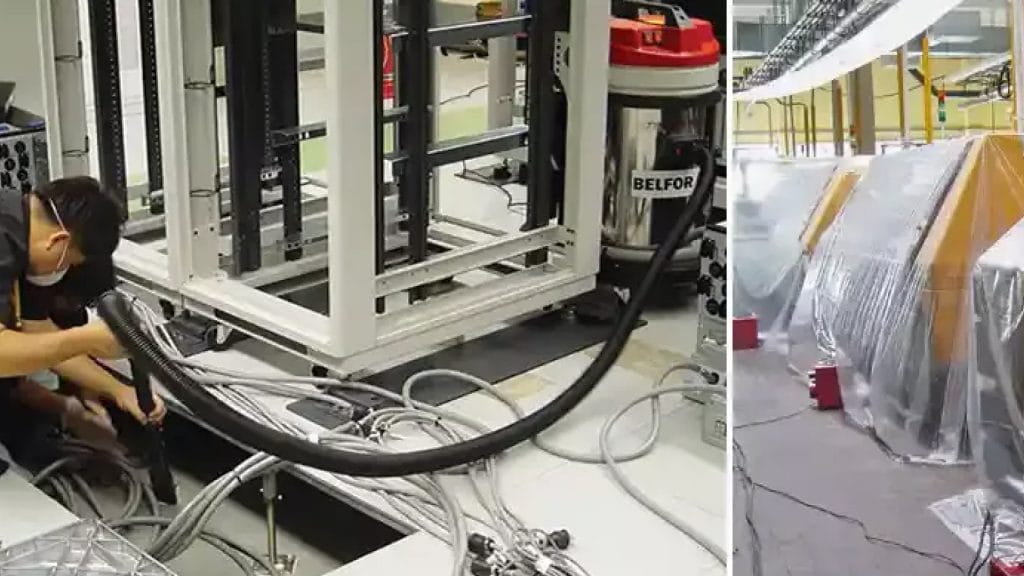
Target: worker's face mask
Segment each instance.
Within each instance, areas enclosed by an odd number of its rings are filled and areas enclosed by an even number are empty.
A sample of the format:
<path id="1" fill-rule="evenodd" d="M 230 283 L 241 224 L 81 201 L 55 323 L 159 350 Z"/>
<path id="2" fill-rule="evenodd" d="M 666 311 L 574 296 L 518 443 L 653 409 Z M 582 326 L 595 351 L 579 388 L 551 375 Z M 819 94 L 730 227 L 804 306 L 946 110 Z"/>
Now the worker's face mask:
<path id="1" fill-rule="evenodd" d="M 26 275 L 25 280 L 33 285 L 43 287 L 49 287 L 58 284 L 68 272 L 69 267 L 67 263 L 70 240 L 70 234 L 67 230 L 62 221 L 54 203 L 49 199 L 50 208 L 55 219 L 63 232 L 67 235 L 66 239 L 62 241 L 61 253 L 54 271 L 46 274 L 32 274 Z"/>

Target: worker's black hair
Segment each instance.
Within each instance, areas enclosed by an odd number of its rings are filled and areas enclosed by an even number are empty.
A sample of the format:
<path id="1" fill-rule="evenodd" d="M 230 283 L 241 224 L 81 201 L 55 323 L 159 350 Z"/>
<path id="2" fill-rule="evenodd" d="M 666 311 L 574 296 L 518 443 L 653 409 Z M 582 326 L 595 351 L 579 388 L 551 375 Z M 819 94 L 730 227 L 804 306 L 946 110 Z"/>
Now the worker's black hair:
<path id="1" fill-rule="evenodd" d="M 125 218 L 125 209 L 117 198 L 110 192 L 104 189 L 96 179 L 85 176 L 79 176 L 50 181 L 36 189 L 34 193 L 39 199 L 48 217 L 55 225 L 59 221 L 52 212 L 55 208 L 60 220 L 71 235 L 75 247 L 89 260 L 101 260 L 108 259 L 116 249 L 119 243 Z"/>

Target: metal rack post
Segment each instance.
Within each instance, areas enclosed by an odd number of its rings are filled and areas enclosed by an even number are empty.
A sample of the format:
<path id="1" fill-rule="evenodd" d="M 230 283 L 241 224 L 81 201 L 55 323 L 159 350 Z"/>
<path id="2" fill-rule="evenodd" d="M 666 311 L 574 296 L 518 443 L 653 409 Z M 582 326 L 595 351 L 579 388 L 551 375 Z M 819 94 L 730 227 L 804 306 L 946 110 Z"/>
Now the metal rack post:
<path id="1" fill-rule="evenodd" d="M 127 191 L 124 149 L 122 108 L 116 6 L 116 0 L 89 0 L 89 21 L 94 82 L 93 81 L 98 153 L 101 179 L 106 187 L 116 192 L 122 203 L 127 206 Z"/>
<path id="2" fill-rule="evenodd" d="M 163 190 L 162 157 L 161 151 L 160 124 L 159 81 L 158 77 L 154 12 L 154 0 L 139 0 L 138 2 L 144 112 L 146 136 L 146 152 L 148 177 L 149 207 L 151 214 L 159 214 L 163 212 L 163 200 L 155 193 Z"/>
<path id="3" fill-rule="evenodd" d="M 270 116 L 270 129 L 274 130 L 296 126 L 299 122 L 297 18 L 296 0 L 276 0 L 270 3 L 270 25 L 267 49 L 268 64 L 264 79 L 271 105 Z M 282 190 L 285 255 L 286 260 L 296 260 L 302 257 L 303 247 L 302 199 L 299 142 L 270 149 L 269 155 L 272 159 L 276 154 L 276 159 L 281 168 L 279 178 Z"/>
<path id="4" fill-rule="evenodd" d="M 258 270 L 262 259 L 260 211 L 262 206 L 262 186 L 261 171 L 254 168 L 263 165 L 265 154 L 265 138 L 266 116 L 264 92 L 264 79 L 262 61 L 269 16 L 268 0 L 220 0 L 222 35 L 224 43 L 228 109 L 233 272 L 237 274 Z"/>

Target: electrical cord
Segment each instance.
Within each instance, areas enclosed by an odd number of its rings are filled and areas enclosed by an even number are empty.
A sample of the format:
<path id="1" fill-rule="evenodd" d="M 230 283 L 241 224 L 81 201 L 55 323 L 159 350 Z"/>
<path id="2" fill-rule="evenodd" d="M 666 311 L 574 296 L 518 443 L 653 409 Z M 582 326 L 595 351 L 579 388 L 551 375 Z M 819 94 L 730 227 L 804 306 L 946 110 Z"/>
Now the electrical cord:
<path id="1" fill-rule="evenodd" d="M 106 521 L 130 517 L 136 514 L 144 503 L 154 515 L 159 512 L 159 505 L 151 486 L 142 480 L 145 469 L 121 456 L 81 442 L 67 439 L 59 446 L 62 456 L 36 473 L 30 480 L 33 485 L 41 487 L 49 487 L 63 504 L 73 513 L 77 513 L 76 496 L 81 498 L 98 519 Z M 115 515 L 105 514 L 93 490 L 81 475 L 81 471 L 92 467 L 97 467 L 112 470 L 124 481 L 127 493 L 124 507 Z"/>
<path id="2" fill-rule="evenodd" d="M 647 495 L 630 480 L 612 454 L 610 446 L 610 435 L 616 423 L 630 410 L 637 405 L 657 397 L 673 394 L 696 393 L 707 393 L 725 396 L 725 387 L 712 385 L 680 385 L 652 390 L 632 400 L 607 420 L 600 433 L 600 448 L 606 464 L 613 477 L 624 490 L 637 501 L 700 545 L 713 555 L 724 566 L 728 565 L 727 554 L 721 546 L 703 534 L 695 527 Z"/>
<path id="3" fill-rule="evenodd" d="M 791 413 L 776 417 L 742 424 L 734 424 L 732 428 L 734 431 L 764 426 L 773 424 L 798 417 L 810 411 L 812 407 L 808 406 L 800 410 Z"/>
<path id="4" fill-rule="evenodd" d="M 467 161 L 462 161 L 462 172 L 458 175 L 461 178 L 494 187 L 503 193 L 507 199 L 506 208 L 509 212 L 517 214 L 525 217 L 525 213 L 515 208 L 527 207 L 527 202 L 516 202 L 512 193 L 505 185 L 486 175 L 477 170 L 468 168 Z"/>
<path id="5" fill-rule="evenodd" d="M 203 531 L 198 539 L 206 543 L 223 553 L 242 569 L 247 576 L 256 576 L 252 566 L 258 566 L 267 574 L 277 574 L 276 569 L 270 565 L 267 559 L 237 543 L 227 536 L 209 531 Z M 119 531 L 141 526 L 163 528 L 169 525 L 171 520 L 166 518 L 151 516 L 149 517 L 136 517 L 113 521 L 107 524 L 112 530 Z"/>
<path id="6" fill-rule="evenodd" d="M 744 490 L 745 498 L 745 520 L 751 537 L 751 561 L 753 576 L 763 576 L 762 544 L 759 532 L 753 520 L 754 502 L 754 488 L 752 479 L 747 471 L 746 456 L 739 444 L 734 441 L 733 446 L 734 471 L 738 473 Z"/>
<path id="7" fill-rule="evenodd" d="M 504 451 L 546 430 L 581 402 L 598 384 L 620 355 L 659 277 L 670 261 L 680 243 L 710 199 L 715 177 L 714 158 L 710 151 L 704 149 L 705 161 L 697 189 L 670 232 L 653 256 L 638 288 L 634 293 L 601 351 L 580 377 L 565 391 L 545 407 L 501 429 L 451 445 L 426 450 L 378 455 L 334 450 L 253 422 L 201 387 L 170 360 L 141 328 L 129 308 L 126 298 L 117 292 L 108 292 L 99 299 L 99 312 L 126 349 L 151 373 L 194 413 L 230 438 L 293 462 L 345 475 L 379 477 L 412 475 L 447 469 L 481 460 Z"/>
<path id="8" fill-rule="evenodd" d="M 968 576 L 977 576 L 990 560 L 994 550 L 995 544 L 995 526 L 994 517 L 991 510 L 987 510 L 984 518 L 979 537 L 979 541 L 967 572 Z M 982 552 L 985 546 L 986 536 L 988 536 L 988 550 L 983 556 Z"/>
<path id="9" fill-rule="evenodd" d="M 750 498 L 752 504 L 754 489 L 769 493 L 805 508 L 856 526 L 860 529 L 863 538 L 869 543 L 898 549 L 910 554 L 955 568 L 961 575 L 970 576 L 968 572 L 950 557 L 940 553 L 923 551 L 901 542 L 873 535 L 862 520 L 836 512 L 830 509 L 804 500 L 794 495 L 779 489 L 761 483 L 753 479 L 746 466 L 746 459 L 741 446 L 737 441 L 733 440 L 734 453 L 740 456 L 734 460 L 734 469 L 739 475 L 742 481 L 750 484 L 752 494 Z M 753 528 L 753 520 L 751 516 L 748 521 Z M 759 575 L 761 569 L 755 568 L 755 573 Z"/>
<path id="10" fill-rule="evenodd" d="M 439 102 L 438 107 L 449 105 L 454 102 L 471 98 L 480 91 L 485 90 L 490 87 L 488 83 L 484 83 L 474 87 L 465 93 L 450 97 Z M 526 83 L 522 81 L 517 81 L 515 84 L 515 88 L 519 88 L 526 85 Z"/>

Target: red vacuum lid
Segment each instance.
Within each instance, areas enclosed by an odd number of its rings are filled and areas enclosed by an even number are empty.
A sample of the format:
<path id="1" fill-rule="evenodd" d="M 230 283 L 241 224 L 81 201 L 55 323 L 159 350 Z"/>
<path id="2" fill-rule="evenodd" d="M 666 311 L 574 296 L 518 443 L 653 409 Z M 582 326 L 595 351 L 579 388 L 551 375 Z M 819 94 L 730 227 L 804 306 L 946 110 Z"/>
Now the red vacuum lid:
<path id="1" fill-rule="evenodd" d="M 610 61 L 612 65 L 660 68 L 679 68 L 711 66 L 719 63 L 720 55 L 720 45 L 715 37 L 711 22 L 698 19 L 690 19 L 691 26 L 686 28 L 664 25 L 656 20 L 646 21 L 621 18 L 612 18 L 611 23 L 611 56 Z"/>

